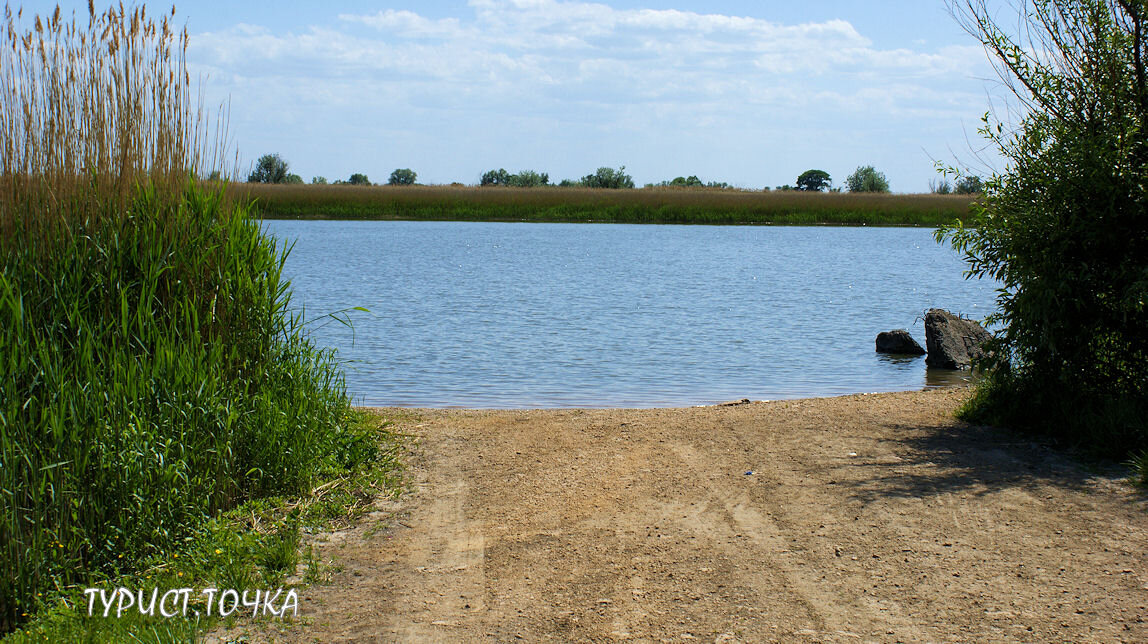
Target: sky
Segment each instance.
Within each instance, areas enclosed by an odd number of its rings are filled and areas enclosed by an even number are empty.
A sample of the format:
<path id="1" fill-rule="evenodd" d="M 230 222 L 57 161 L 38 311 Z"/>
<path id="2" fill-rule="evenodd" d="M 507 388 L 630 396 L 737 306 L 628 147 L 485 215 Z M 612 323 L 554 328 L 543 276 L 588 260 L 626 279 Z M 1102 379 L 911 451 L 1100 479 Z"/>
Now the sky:
<path id="1" fill-rule="evenodd" d="M 751 189 L 793 183 L 804 169 L 825 169 L 838 187 L 860 165 L 872 165 L 886 174 L 893 192 L 925 192 L 938 177 L 934 162 L 960 165 L 982 175 L 1001 165 L 976 131 L 995 96 L 1004 93 L 982 48 L 950 15 L 943 0 L 775 2 L 771 0 L 469 0 L 402 2 L 352 0 L 253 2 L 200 0 L 176 4 L 176 21 L 189 31 L 188 68 L 202 80 L 207 106 L 230 105 L 229 136 L 244 174 L 263 153 L 279 153 L 306 182 L 319 175 L 335 181 L 359 172 L 380 183 L 397 167 L 416 170 L 420 183 L 477 183 L 483 171 L 499 168 L 547 172 L 553 181 L 584 176 L 603 166 L 623 166 L 639 185 L 690 175 Z M 62 1 L 63 10 L 86 14 L 86 1 Z M 149 12 L 171 11 L 171 3 L 147 3 Z M 56 3 L 24 4 L 26 10 L 49 11 Z"/>

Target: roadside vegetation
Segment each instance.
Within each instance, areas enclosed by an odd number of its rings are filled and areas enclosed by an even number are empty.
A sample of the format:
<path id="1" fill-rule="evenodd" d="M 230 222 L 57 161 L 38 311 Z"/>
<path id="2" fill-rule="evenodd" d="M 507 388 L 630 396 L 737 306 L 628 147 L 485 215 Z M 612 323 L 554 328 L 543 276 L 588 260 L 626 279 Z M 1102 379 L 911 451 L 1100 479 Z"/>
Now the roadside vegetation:
<path id="1" fill-rule="evenodd" d="M 283 185 L 239 184 L 230 189 L 241 198 L 254 201 L 257 212 L 266 218 L 572 222 L 681 224 L 783 224 L 902 225 L 935 226 L 968 216 L 968 209 L 974 198 L 967 195 L 909 195 L 830 193 L 795 191 L 758 192 L 711 188 L 647 188 L 636 190 L 573 188 L 528 188 L 459 186 L 361 187 L 312 185 L 297 186 Z"/>
<path id="2" fill-rule="evenodd" d="M 963 412 L 964 418 L 1046 434 L 1102 457 L 1134 458 L 1140 484 L 1148 484 L 1148 329 L 1144 323 L 1148 298 L 1148 84 L 1147 7 L 1142 1 L 1055 0 L 1033 4 L 1013 32 L 981 2 L 959 3 L 953 7 L 968 31 L 980 40 L 995 60 L 1007 87 L 1013 88 L 1024 115 L 1018 124 L 1001 123 L 988 113 L 981 131 L 1008 161 L 1008 171 L 985 180 L 983 198 L 977 201 L 969 217 L 941 229 L 937 235 L 965 254 L 973 276 L 990 276 L 1002 282 L 995 319 L 1003 327 L 984 366 L 988 374 Z"/>
<path id="3" fill-rule="evenodd" d="M 104 641 L 103 626 L 81 614 L 77 598 L 84 587 L 216 583 L 240 591 L 282 581 L 293 574 L 304 510 L 240 530 L 244 517 L 276 512 L 312 496 L 318 482 L 373 479 L 372 489 L 393 490 L 394 453 L 384 426 L 351 410 L 336 356 L 312 344 L 300 316 L 290 312 L 290 286 L 283 277 L 284 251 L 262 234 L 251 209 L 215 184 L 195 180 L 225 166 L 222 124 L 212 128 L 194 102 L 184 66 L 187 33 L 175 34 L 169 18 L 121 7 L 80 20 L 6 13 L 0 61 L 0 387 L 0 634 L 27 625 L 23 638 L 56 641 Z M 131 639 L 171 640 L 197 625 L 159 618 L 132 631 Z M 136 629 L 126 621 L 108 628 Z"/>

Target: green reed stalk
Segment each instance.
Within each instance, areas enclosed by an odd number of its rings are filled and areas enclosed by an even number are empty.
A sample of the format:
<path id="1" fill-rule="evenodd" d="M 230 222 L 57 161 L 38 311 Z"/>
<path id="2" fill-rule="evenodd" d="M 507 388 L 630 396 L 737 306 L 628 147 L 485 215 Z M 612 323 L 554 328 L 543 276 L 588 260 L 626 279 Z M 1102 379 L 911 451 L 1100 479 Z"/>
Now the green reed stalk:
<path id="1" fill-rule="evenodd" d="M 143 8 L 96 13 L 90 5 L 86 26 L 59 16 L 29 18 L 32 27 L 21 31 L 22 13 L 5 7 L 5 37 L 0 49 L 0 393 L 0 633 L 13 629 L 37 609 L 37 596 L 130 569 L 142 558 L 174 549 L 207 516 L 259 494 L 302 492 L 317 470 L 335 463 L 351 437 L 345 423 L 349 402 L 336 361 L 304 338 L 301 320 L 289 313 L 289 286 L 283 276 L 284 256 L 243 207 L 221 189 L 203 189 L 193 177 L 222 167 L 224 157 L 199 108 L 193 108 L 183 56 L 188 36 L 173 34 L 167 14 L 154 21 Z"/>

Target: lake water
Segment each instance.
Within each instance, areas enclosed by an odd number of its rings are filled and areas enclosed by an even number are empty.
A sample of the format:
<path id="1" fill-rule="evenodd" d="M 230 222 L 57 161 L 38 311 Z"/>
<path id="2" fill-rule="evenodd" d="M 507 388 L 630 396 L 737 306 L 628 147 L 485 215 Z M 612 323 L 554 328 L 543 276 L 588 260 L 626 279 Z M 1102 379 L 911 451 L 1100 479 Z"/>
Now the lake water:
<path id="1" fill-rule="evenodd" d="M 313 337 L 345 359 L 347 386 L 357 404 L 484 408 L 689 406 L 743 398 L 758 400 L 916 389 L 960 381 L 966 374 L 927 370 L 923 358 L 895 359 L 874 353 L 874 339 L 880 331 L 907 327 L 924 346 L 923 312 L 937 306 L 980 320 L 994 309 L 995 283 L 964 280 L 959 255 L 934 242 L 927 228 L 693 226 L 426 222 L 266 221 L 265 229 L 294 246 L 285 269 L 293 284 L 293 306 L 303 306 Z M 351 307 L 366 307 L 371 313 L 351 312 L 353 330 L 324 316 Z"/>

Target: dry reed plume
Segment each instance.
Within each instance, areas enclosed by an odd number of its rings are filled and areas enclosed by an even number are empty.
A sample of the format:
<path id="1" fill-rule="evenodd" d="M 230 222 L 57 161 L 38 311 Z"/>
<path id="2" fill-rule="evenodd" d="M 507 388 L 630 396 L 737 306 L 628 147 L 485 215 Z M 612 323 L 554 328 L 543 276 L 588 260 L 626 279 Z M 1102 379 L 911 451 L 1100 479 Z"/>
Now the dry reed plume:
<path id="1" fill-rule="evenodd" d="M 45 218 L 80 221 L 117 212 L 138 187 L 186 183 L 188 176 L 224 167 L 226 111 L 220 107 L 215 129 L 208 128 L 200 94 L 194 106 L 185 59 L 188 38 L 186 29 L 176 34 L 171 23 L 175 12 L 153 19 L 143 6 L 126 10 L 122 3 L 99 14 L 89 0 L 86 28 L 75 17 L 64 19 L 58 6 L 50 17 L 34 16 L 27 31 L 20 28 L 24 10 L 5 5 L 0 58 L 0 211 L 0 229 L 6 238 L 19 223 L 38 228 Z"/>

